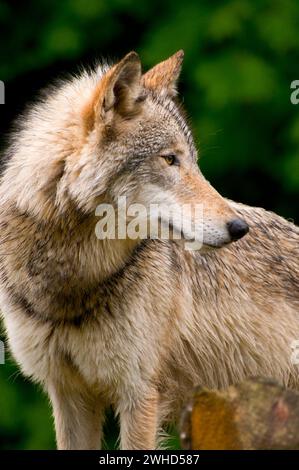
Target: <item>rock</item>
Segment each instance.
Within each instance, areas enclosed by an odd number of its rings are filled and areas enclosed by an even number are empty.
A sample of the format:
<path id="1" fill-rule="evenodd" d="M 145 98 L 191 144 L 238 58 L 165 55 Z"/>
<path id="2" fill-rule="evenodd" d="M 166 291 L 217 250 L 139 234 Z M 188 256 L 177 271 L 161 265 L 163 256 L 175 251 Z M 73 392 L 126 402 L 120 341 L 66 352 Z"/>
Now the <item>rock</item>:
<path id="1" fill-rule="evenodd" d="M 211 450 L 290 449 L 299 449 L 299 392 L 284 388 L 275 382 L 268 379 L 255 378 L 230 387 L 225 391 L 216 391 L 203 388 L 196 389 L 192 399 L 183 411 L 180 434 L 182 447 L 186 449 Z"/>

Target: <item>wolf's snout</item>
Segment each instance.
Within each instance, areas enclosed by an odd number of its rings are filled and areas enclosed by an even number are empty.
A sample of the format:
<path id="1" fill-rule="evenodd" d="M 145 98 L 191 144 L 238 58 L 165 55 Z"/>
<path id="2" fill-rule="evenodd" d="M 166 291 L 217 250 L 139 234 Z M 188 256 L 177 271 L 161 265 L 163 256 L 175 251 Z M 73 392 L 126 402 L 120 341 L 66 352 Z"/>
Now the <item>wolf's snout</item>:
<path id="1" fill-rule="evenodd" d="M 248 225 L 244 220 L 240 219 L 233 219 L 233 220 L 227 223 L 228 230 L 232 241 L 236 241 L 238 240 L 248 233 L 249 229 Z"/>

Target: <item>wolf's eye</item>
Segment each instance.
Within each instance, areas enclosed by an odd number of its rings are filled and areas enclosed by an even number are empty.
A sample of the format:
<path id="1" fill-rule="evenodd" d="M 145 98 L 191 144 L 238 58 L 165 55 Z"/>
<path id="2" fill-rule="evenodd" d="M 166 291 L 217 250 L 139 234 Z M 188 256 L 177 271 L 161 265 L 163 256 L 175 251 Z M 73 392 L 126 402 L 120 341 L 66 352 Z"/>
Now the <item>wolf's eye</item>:
<path id="1" fill-rule="evenodd" d="M 172 154 L 167 155 L 163 156 L 163 157 L 168 165 L 174 165 L 177 161 L 176 155 Z"/>

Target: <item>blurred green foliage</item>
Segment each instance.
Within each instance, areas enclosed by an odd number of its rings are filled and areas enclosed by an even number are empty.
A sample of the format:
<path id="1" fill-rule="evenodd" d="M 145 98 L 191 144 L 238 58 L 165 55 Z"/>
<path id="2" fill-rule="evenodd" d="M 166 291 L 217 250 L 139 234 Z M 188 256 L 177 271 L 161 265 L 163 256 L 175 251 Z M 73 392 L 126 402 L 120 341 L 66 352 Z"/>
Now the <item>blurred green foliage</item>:
<path id="1" fill-rule="evenodd" d="M 200 150 L 200 165 L 204 173 L 223 195 L 251 204 L 262 206 L 299 221 L 299 108 L 290 103 L 290 83 L 299 77 L 299 41 L 298 37 L 299 15 L 299 2 L 295 0 L 158 0 L 52 0 L 0 1 L 1 60 L 0 77 L 6 84 L 6 105 L 0 107 L 0 128 L 2 135 L 8 130 L 12 120 L 37 90 L 62 73 L 77 71 L 79 66 L 92 64 L 98 57 L 119 58 L 131 49 L 139 51 L 145 69 L 180 49 L 185 49 L 185 59 L 180 88 Z M 11 360 L 0 367 L 0 447 L 5 448 L 54 448 L 51 414 L 46 397 L 20 375 Z M 116 426 L 110 424 L 108 446 L 112 446 Z"/>

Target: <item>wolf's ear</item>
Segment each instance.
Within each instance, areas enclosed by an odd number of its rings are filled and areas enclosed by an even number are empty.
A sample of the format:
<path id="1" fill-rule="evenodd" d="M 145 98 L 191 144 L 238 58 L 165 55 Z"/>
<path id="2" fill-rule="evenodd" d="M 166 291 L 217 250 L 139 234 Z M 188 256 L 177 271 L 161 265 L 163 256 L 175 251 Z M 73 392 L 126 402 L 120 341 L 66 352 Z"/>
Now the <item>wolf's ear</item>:
<path id="1" fill-rule="evenodd" d="M 167 95 L 171 97 L 175 96 L 177 93 L 177 83 L 180 73 L 184 54 L 184 50 L 180 50 L 166 60 L 158 64 L 151 69 L 143 75 L 142 80 L 143 84 L 145 88 L 151 89 L 161 94 Z"/>
<path id="2" fill-rule="evenodd" d="M 136 114 L 139 108 L 139 103 L 138 99 L 141 93 L 141 65 L 139 57 L 136 52 L 130 52 L 118 63 L 111 68 L 107 72 L 102 78 L 95 89 L 90 101 L 83 111 L 83 118 L 85 122 L 85 126 L 90 130 L 94 125 L 96 120 L 100 118 L 105 121 L 111 117 L 113 112 L 117 113 L 124 117 L 130 117 Z"/>

